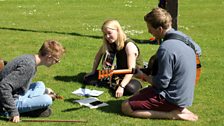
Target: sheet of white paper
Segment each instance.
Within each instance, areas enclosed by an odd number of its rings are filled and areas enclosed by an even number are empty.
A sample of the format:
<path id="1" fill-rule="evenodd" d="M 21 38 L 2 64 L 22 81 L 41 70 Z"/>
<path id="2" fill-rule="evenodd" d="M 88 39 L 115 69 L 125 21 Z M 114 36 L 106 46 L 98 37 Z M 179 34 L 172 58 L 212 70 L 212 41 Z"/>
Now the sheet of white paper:
<path id="1" fill-rule="evenodd" d="M 71 93 L 74 94 L 81 96 L 98 96 L 102 94 L 103 92 L 104 91 L 92 90 L 84 88 L 80 88 L 76 90 Z"/>
<path id="2" fill-rule="evenodd" d="M 104 106 L 108 106 L 108 104 L 103 102 L 99 104 L 95 105 L 91 105 L 92 102 L 98 101 L 100 100 L 94 97 L 90 97 L 88 98 L 87 98 L 79 100 L 74 100 L 74 102 L 76 102 L 80 104 L 81 105 L 86 106 L 92 109 L 95 108 L 103 107 Z"/>

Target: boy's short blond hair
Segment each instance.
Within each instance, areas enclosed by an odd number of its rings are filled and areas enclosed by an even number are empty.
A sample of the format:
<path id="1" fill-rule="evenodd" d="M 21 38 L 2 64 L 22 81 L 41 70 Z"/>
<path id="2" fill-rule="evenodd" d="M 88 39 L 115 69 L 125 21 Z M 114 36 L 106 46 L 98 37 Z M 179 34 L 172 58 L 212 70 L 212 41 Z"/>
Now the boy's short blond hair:
<path id="1" fill-rule="evenodd" d="M 37 53 L 41 56 L 45 56 L 50 55 L 54 57 L 60 58 L 64 53 L 65 52 L 65 48 L 58 42 L 54 40 L 46 40 L 43 44 L 39 50 L 39 53 Z"/>

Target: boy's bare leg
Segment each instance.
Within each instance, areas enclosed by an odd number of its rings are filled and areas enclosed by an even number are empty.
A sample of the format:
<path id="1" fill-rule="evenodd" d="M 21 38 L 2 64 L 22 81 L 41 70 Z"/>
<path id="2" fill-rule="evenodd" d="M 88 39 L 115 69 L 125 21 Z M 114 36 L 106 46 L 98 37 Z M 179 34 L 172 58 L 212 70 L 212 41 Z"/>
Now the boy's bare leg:
<path id="1" fill-rule="evenodd" d="M 186 108 L 181 111 L 177 110 L 176 110 L 169 112 L 156 111 L 150 110 L 139 110 L 133 111 L 130 106 L 128 102 L 126 101 L 122 103 L 122 108 L 121 106 L 122 112 L 126 115 L 128 115 L 134 117 L 141 118 L 164 119 L 176 119 L 181 120 L 196 121 L 198 120 L 198 116 L 194 114 L 188 110 Z"/>

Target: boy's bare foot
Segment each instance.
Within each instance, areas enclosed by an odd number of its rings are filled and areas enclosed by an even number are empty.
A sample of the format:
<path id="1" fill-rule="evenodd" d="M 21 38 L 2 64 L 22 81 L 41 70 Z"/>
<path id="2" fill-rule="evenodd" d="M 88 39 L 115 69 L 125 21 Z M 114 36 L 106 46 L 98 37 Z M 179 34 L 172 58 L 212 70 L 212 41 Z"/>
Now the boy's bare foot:
<path id="1" fill-rule="evenodd" d="M 173 119 L 177 119 L 189 121 L 197 121 L 198 120 L 198 116 L 193 113 L 187 109 L 185 108 L 180 112 L 179 110 L 175 110 L 171 112 L 172 117 Z"/>

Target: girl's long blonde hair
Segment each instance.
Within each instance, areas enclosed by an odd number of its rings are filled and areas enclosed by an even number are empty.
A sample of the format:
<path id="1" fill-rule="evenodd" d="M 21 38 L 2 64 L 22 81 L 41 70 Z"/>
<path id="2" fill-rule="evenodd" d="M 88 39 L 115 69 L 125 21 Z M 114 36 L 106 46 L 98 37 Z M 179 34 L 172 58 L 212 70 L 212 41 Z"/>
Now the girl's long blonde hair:
<path id="1" fill-rule="evenodd" d="M 117 30 L 118 35 L 117 36 L 117 41 L 115 41 L 117 51 L 118 50 L 119 50 L 123 49 L 125 40 L 127 39 L 127 37 L 123 30 L 122 29 L 120 23 L 116 20 L 106 20 L 103 24 L 101 28 L 102 32 L 103 32 L 104 29 L 107 28 L 115 30 Z M 109 44 L 106 39 L 104 35 L 103 36 L 103 50 L 105 53 L 107 49 L 108 51 L 109 45 Z"/>

